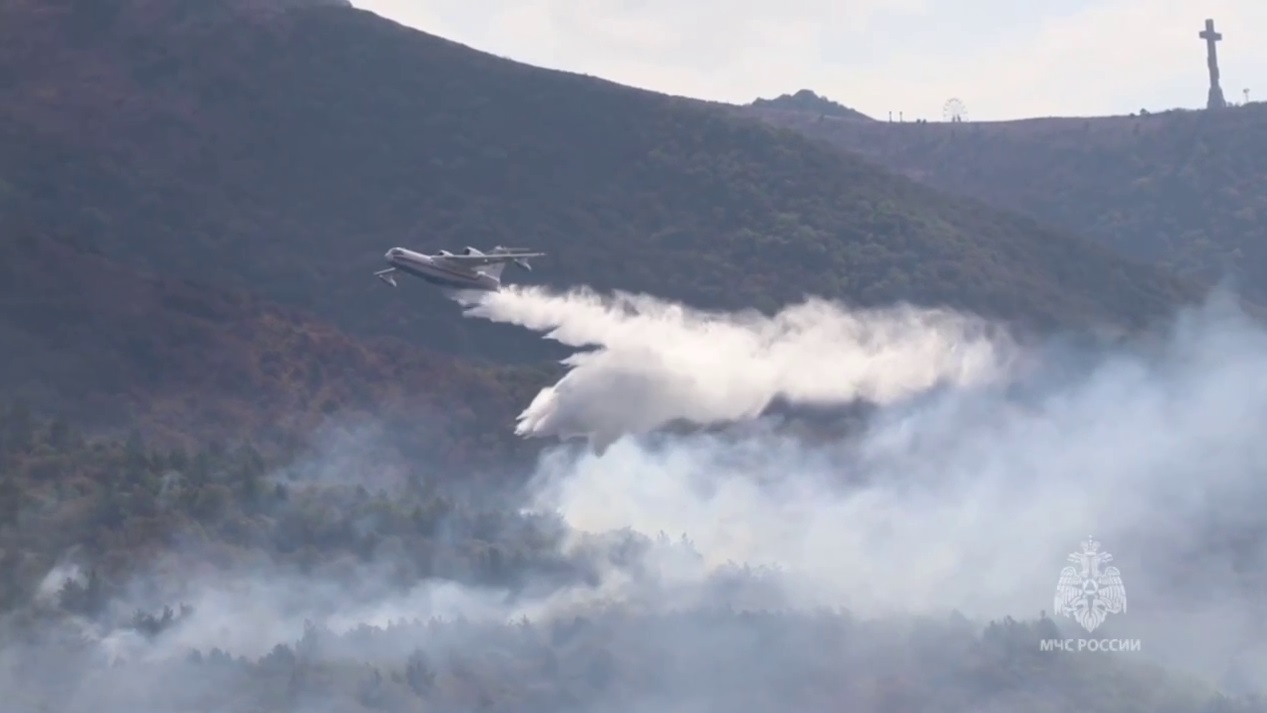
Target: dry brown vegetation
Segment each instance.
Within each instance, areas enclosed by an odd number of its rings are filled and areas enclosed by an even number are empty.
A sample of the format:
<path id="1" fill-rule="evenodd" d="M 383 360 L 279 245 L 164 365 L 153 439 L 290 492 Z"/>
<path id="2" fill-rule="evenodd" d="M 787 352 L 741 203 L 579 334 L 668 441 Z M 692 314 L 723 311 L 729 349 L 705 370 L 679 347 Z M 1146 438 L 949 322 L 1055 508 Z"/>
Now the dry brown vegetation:
<path id="1" fill-rule="evenodd" d="M 117 432 L 134 427 L 158 443 L 195 445 L 214 438 L 238 440 L 248 436 L 265 446 L 298 443 L 320 426 L 371 419 L 408 427 L 440 465 L 476 468 L 503 461 L 519 447 L 508 435 L 516 412 L 544 377 L 529 370 L 519 374 L 464 364 L 457 359 L 390 339 L 356 340 L 300 311 L 263 302 L 257 298 L 165 277 L 140 274 L 62 242 L 16 229 L 0 247 L 0 334 L 7 348 L 0 381 L 5 392 L 83 424 Z M 485 448 L 494 433 L 497 448 Z"/>

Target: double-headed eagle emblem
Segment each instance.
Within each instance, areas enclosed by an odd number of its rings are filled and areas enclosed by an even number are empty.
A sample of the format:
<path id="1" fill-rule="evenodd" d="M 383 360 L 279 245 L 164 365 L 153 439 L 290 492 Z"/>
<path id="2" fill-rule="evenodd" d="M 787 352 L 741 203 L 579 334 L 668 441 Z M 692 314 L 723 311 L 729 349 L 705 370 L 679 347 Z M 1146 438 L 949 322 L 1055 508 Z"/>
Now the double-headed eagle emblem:
<path id="1" fill-rule="evenodd" d="M 1082 551 L 1070 554 L 1067 559 L 1078 566 L 1066 566 L 1061 572 L 1055 593 L 1054 612 L 1074 619 L 1090 633 L 1103 623 L 1108 614 L 1126 612 L 1127 600 L 1120 572 L 1116 566 L 1104 566 L 1112 560 L 1112 554 L 1099 551 L 1100 543 L 1090 538 L 1082 543 Z"/>

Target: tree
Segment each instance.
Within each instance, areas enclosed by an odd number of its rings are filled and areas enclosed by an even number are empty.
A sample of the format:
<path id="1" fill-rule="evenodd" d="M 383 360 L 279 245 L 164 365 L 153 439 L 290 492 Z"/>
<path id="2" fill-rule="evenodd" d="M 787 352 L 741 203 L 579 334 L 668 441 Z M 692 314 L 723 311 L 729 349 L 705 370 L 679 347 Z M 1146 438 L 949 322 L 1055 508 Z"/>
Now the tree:
<path id="1" fill-rule="evenodd" d="M 410 655 L 406 663 L 405 678 L 410 689 L 420 698 L 425 698 L 431 690 L 436 678 L 435 670 L 426 654 L 420 649 L 415 649 Z"/>

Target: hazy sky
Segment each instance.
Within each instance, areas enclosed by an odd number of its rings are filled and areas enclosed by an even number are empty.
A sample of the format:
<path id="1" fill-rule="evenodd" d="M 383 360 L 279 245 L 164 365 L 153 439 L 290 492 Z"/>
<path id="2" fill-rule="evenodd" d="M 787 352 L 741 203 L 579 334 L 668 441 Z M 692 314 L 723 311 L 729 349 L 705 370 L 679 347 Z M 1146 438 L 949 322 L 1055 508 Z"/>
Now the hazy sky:
<path id="1" fill-rule="evenodd" d="M 808 88 L 881 119 L 902 110 L 908 118 L 940 119 L 946 99 L 957 97 L 966 105 L 969 119 L 1000 119 L 1039 115 L 1090 115 L 1204 105 L 1208 83 L 1203 42 L 1196 36 L 1209 16 L 1226 38 L 1219 45 L 1223 89 L 1229 101 L 1241 102 L 1248 87 L 1251 101 L 1267 99 L 1267 0 L 1254 0 L 788 0 L 352 0 L 356 6 L 476 48 L 532 64 L 592 74 L 626 84 L 695 97 L 740 102 Z"/>

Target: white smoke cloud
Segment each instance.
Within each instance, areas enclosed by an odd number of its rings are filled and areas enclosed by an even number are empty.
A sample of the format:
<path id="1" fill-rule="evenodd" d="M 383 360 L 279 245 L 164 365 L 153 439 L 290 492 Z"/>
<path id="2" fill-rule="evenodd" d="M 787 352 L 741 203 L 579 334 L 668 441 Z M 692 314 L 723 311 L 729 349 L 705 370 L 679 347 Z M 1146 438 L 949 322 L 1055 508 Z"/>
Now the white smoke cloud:
<path id="1" fill-rule="evenodd" d="M 1156 658 L 1219 676 L 1236 667 L 1267 665 L 1267 649 L 1253 643 L 1261 612 L 1248 595 L 1267 579 L 1267 552 L 1246 544 L 1267 531 L 1267 486 L 1260 486 L 1267 446 L 1258 433 L 1267 416 L 1267 334 L 1225 294 L 1179 316 L 1168 333 L 1130 347 L 1080 352 L 1052 344 L 1023 352 L 1004 333 L 968 316 L 906 308 L 854 312 L 814 299 L 774 316 L 708 314 L 651 298 L 521 290 L 483 298 L 467 314 L 523 326 L 568 345 L 599 347 L 571 358 L 568 376 L 540 394 L 521 418 L 520 433 L 532 435 L 586 434 L 608 442 L 620 433 L 644 433 L 675 418 L 710 423 L 755 417 L 775 396 L 806 404 L 833 404 L 864 397 L 883 406 L 862 434 L 823 448 L 768 433 L 637 439 L 598 454 L 558 451 L 539 469 L 537 506 L 557 510 L 577 529 L 685 532 L 697 543 L 706 562 L 768 563 L 783 568 L 787 602 L 805 606 L 843 605 L 871 615 L 957 610 L 977 617 L 1028 616 L 1052 609 L 1055 582 L 1067 554 L 1093 536 L 1115 555 L 1136 602 L 1130 616 L 1111 624 L 1120 635 L 1148 633 Z M 916 402 L 902 400 L 940 384 L 951 386 Z M 1005 383 L 1008 390 L 977 387 Z"/>
<path id="2" fill-rule="evenodd" d="M 1183 314 L 1163 341 L 1096 355 L 1083 370 L 1029 373 L 1009 389 L 946 390 L 926 400 L 883 408 L 863 432 L 844 442 L 813 448 L 788 437 L 707 435 L 622 441 L 601 455 L 559 452 L 543 462 L 537 483 L 538 507 L 558 510 L 570 525 L 589 532 L 623 528 L 686 533 L 711 565 L 733 560 L 781 566 L 787 601 L 799 606 L 845 606 L 863 615 L 928 614 L 957 610 L 977 618 L 1030 617 L 1051 611 L 1055 585 L 1066 556 L 1090 536 L 1099 540 L 1123 570 L 1131 613 L 1110 618 L 1107 635 L 1141 638 L 1153 657 L 1220 677 L 1238 656 L 1242 667 L 1267 665 L 1256 593 L 1267 578 L 1267 549 L 1255 544 L 1267 530 L 1267 439 L 1267 332 L 1228 300 L 1216 299 L 1201 309 Z"/>
<path id="3" fill-rule="evenodd" d="M 903 306 L 871 310 L 852 310 L 821 299 L 810 299 L 770 317 L 757 312 L 721 313 L 701 311 L 643 295 L 616 294 L 606 298 L 584 289 L 558 295 L 539 288 L 515 288 L 467 299 L 467 315 L 525 327 L 572 347 L 597 347 L 564 360 L 571 370 L 556 384 L 543 390 L 519 417 L 518 434 L 532 436 L 588 436 L 601 449 L 622 435 L 644 433 L 679 419 L 706 425 L 757 418 L 777 397 L 801 405 L 841 405 L 861 400 L 887 404 L 940 385 L 965 386 L 987 384 L 1004 374 L 1016 348 L 1006 334 L 982 320 L 949 311 Z"/>
<path id="4" fill-rule="evenodd" d="M 400 586 L 391 571 L 413 555 L 383 542 L 365 561 L 327 562 L 309 572 L 276 571 L 264 563 L 195 575 L 206 559 L 174 552 L 168 583 L 194 612 L 153 641 L 114 631 L 103 642 L 110 654 L 140 660 L 214 646 L 252 657 L 302 637 L 307 619 L 346 634 L 326 653 L 354 663 L 400 662 L 416 645 L 485 653 L 489 634 L 473 625 L 361 633 L 402 620 L 463 617 L 497 626 L 525 615 L 539 625 L 614 606 L 626 625 L 612 650 L 645 653 L 649 662 L 691 649 L 699 662 L 735 648 L 705 617 L 662 624 L 669 612 L 696 606 L 777 609 L 844 608 L 864 618 L 963 611 L 977 623 L 1050 611 L 1057 578 L 1067 555 L 1089 535 L 1100 540 L 1122 571 L 1130 603 L 1128 613 L 1111 616 L 1097 635 L 1142 639 L 1144 655 L 1230 686 L 1255 687 L 1267 657 L 1261 626 L 1267 549 L 1258 544 L 1267 532 L 1267 442 L 1258 433 L 1267 418 L 1267 332 L 1224 301 L 1185 314 L 1164 338 L 1127 349 L 1077 354 L 1041 349 L 1032 371 L 1008 368 L 1024 357 L 1010 341 L 972 319 L 901 309 L 854 314 L 814 301 L 777 315 L 707 315 L 651 299 L 511 294 L 474 305 L 474 312 L 520 307 L 513 321 L 571 344 L 603 347 L 574 362 L 569 376 L 586 376 L 555 401 L 561 420 L 584 433 L 585 399 L 605 392 L 604 375 L 633 375 L 651 395 L 630 421 L 619 418 L 624 401 L 596 410 L 612 433 L 651 429 L 658 419 L 696 416 L 704 422 L 753 416 L 775 394 L 815 404 L 864 394 L 882 404 L 863 429 L 841 441 L 812 445 L 772 430 L 634 436 L 600 453 L 560 446 L 547 450 L 528 489 L 527 510 L 556 514 L 574 530 L 559 554 L 588 563 L 594 576 L 561 584 L 542 575 L 515 590 L 465 585 L 437 576 Z M 808 638 L 766 643 L 769 631 L 795 631 L 795 618 L 736 625 L 761 654 L 736 653 L 727 670 L 662 682 L 643 705 L 605 707 L 638 712 L 720 699 L 762 671 L 805 672 L 796 656 L 822 658 Z M 858 666 L 883 675 L 889 663 L 871 658 L 877 645 L 904 661 L 921 643 L 896 628 L 870 628 Z M 652 548 L 622 547 L 618 535 L 624 529 L 668 540 Z M 734 588 L 731 565 L 769 566 L 769 574 Z M 829 369 L 844 359 L 840 380 L 819 384 L 801 371 Z M 127 679 L 142 690 L 157 680 L 140 672 Z M 942 380 L 955 387 L 905 400 Z M 664 344 L 656 362 L 640 363 L 637 356 Z M 685 384 L 693 398 L 675 400 L 672 385 Z M 334 487 L 332 478 L 311 479 L 314 488 Z M 729 383 L 741 392 L 732 403 L 725 398 Z M 755 709 L 783 710 L 783 698 Z M 123 604 L 153 609 L 158 600 Z M 985 388 L 1005 377 L 1008 389 Z M 867 363 L 868 352 L 890 369 Z M 32 660 L 16 647 L 13 660 Z"/>

